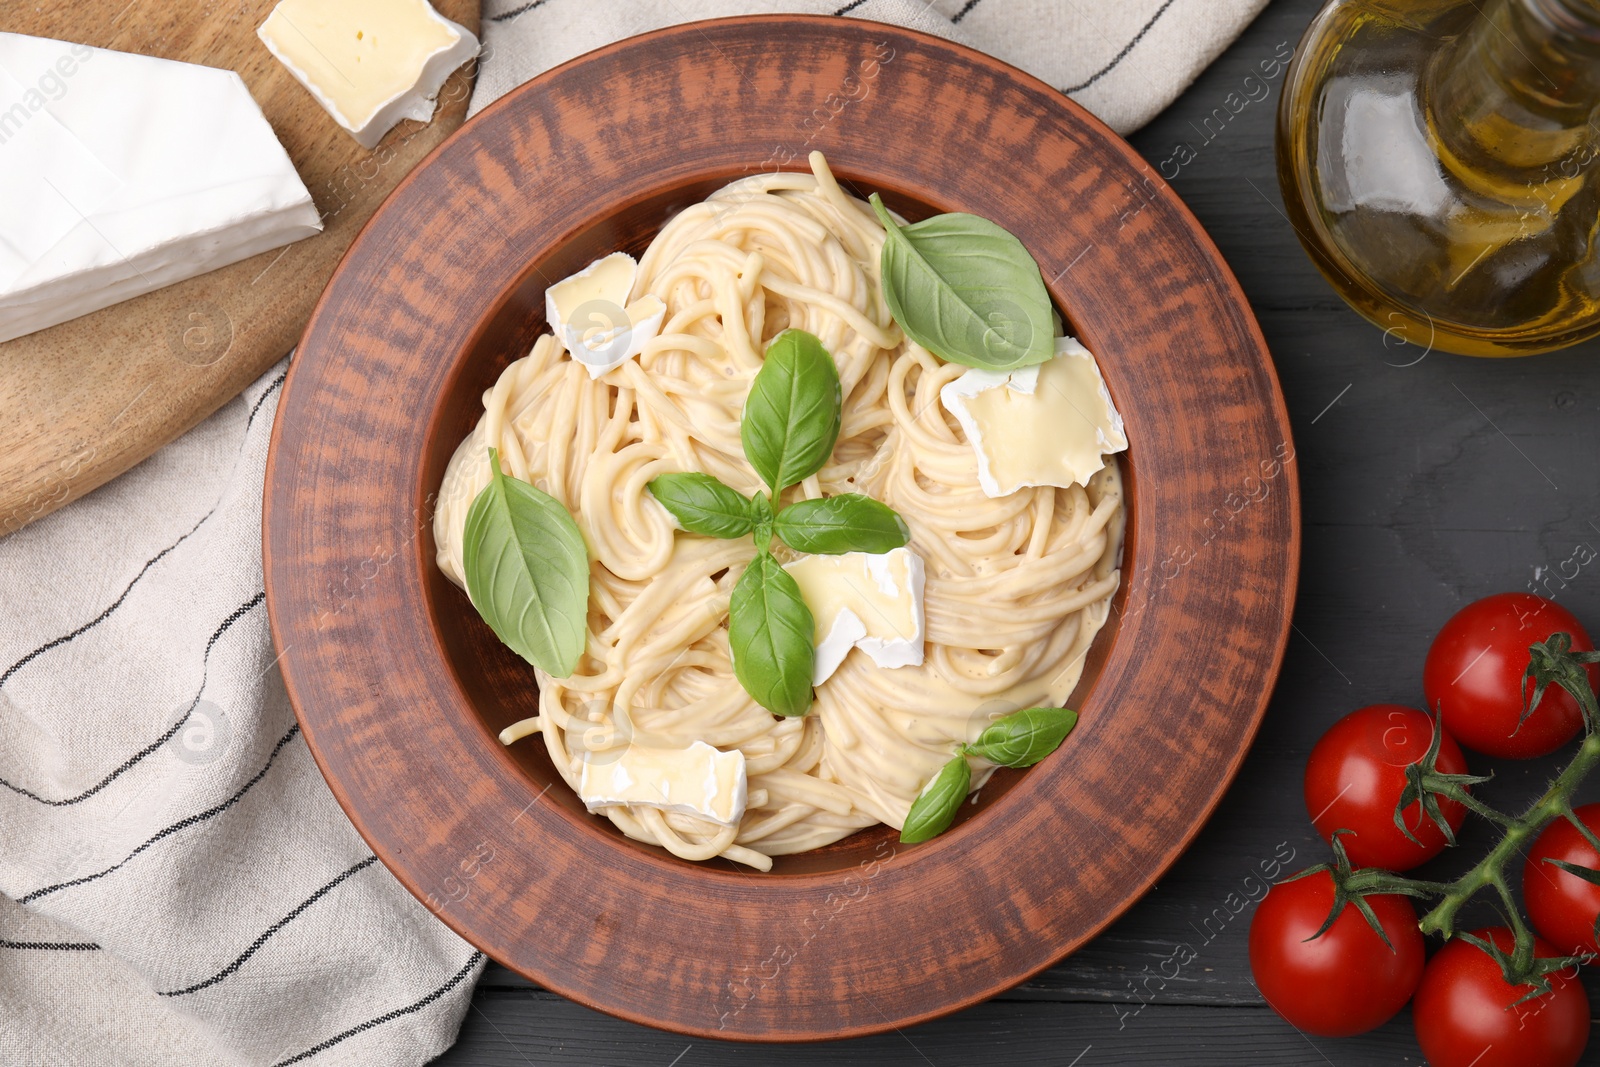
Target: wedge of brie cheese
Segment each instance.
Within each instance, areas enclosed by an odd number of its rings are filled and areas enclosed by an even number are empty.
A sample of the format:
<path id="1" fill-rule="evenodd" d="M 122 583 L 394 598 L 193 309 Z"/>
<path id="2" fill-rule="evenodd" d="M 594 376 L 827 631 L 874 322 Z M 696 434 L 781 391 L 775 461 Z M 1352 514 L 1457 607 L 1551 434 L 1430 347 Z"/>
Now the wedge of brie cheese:
<path id="1" fill-rule="evenodd" d="M 644 345 L 660 333 L 665 313 L 664 303 L 649 293 L 629 303 L 637 275 L 637 262 L 625 253 L 615 252 L 591 264 L 583 270 L 546 288 L 546 320 L 571 357 L 585 366 L 593 380 L 642 352 Z"/>
<path id="2" fill-rule="evenodd" d="M 0 342 L 30 333 L 317 233 L 323 228 L 317 209 L 284 150 L 238 75 L 229 71 L 0 31 Z"/>
<path id="3" fill-rule="evenodd" d="M 892 668 L 923 663 L 925 563 L 913 551 L 903 546 L 884 554 L 850 553 L 835 555 L 808 555 L 784 567 L 794 577 L 815 620 L 813 685 L 820 685 L 838 669 L 852 648 L 861 648 L 879 667 Z"/>
<path id="4" fill-rule="evenodd" d="M 322 107 L 365 148 L 372 149 L 403 118 L 428 122 L 433 115 L 437 93 L 452 72 L 478 54 L 478 39 L 464 27 L 439 15 L 426 0 L 280 0 L 256 32 L 276 58 L 312 93 Z"/>
<path id="5" fill-rule="evenodd" d="M 977 456 L 979 482 L 986 496 L 998 499 L 1027 486 L 1057 486 L 1086 485 L 1090 477 L 1104 466 L 1104 456 L 1125 450 L 1128 444 L 1123 425 L 1091 353 L 1072 337 L 1057 338 L 1054 357 L 1046 363 L 1008 372 L 971 369 L 940 390 L 941 403 L 960 423 Z"/>
<path id="6" fill-rule="evenodd" d="M 686 748 L 654 748 L 634 743 L 619 755 L 602 753 L 580 759 L 578 794 L 590 811 L 621 804 L 647 806 L 700 818 L 727 826 L 736 825 L 743 816 L 747 801 L 747 779 L 743 753 L 737 750 L 724 752 L 698 739 Z"/>

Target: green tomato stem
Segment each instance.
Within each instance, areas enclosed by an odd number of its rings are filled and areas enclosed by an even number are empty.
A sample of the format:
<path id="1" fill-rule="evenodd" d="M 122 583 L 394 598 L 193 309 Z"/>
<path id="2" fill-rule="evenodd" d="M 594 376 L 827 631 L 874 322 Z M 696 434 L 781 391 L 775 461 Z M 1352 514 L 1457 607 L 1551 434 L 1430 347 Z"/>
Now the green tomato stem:
<path id="1" fill-rule="evenodd" d="M 1586 736 L 1577 753 L 1545 793 L 1535 801 L 1518 817 L 1506 820 L 1504 833 L 1497 845 L 1474 866 L 1449 885 L 1441 900 L 1420 920 L 1419 927 L 1425 933 L 1436 933 L 1448 938 L 1454 935 L 1456 914 L 1469 899 L 1486 886 L 1494 886 L 1507 907 L 1517 939 L 1516 956 L 1521 959 L 1523 946 L 1528 945 L 1528 960 L 1532 959 L 1532 937 L 1511 897 L 1505 874 L 1507 867 L 1548 822 L 1569 810 L 1571 799 L 1577 787 L 1600 762 L 1600 731 Z"/>

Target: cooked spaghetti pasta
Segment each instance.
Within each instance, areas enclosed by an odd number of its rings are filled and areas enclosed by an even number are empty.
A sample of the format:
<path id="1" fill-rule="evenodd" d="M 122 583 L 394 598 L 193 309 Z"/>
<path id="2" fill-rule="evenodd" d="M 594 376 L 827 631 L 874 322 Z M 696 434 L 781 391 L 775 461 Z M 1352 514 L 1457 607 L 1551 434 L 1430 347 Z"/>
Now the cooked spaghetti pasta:
<path id="1" fill-rule="evenodd" d="M 462 532 L 468 507 L 489 479 L 487 448 L 497 447 L 504 471 L 547 492 L 571 510 L 592 554 L 587 649 L 574 675 L 560 680 L 539 673 L 539 714 L 506 730 L 505 742 L 539 733 L 556 768 L 576 790 L 581 756 L 628 743 L 680 748 L 698 740 L 745 755 L 750 802 L 733 828 L 636 804 L 601 809 L 625 834 L 694 861 L 720 856 L 766 870 L 771 856 L 813 849 L 877 822 L 900 826 L 919 791 L 962 741 L 971 741 L 996 714 L 1068 697 L 1120 577 L 1121 487 L 1114 459 L 1085 486 L 1028 488 L 996 500 L 982 494 L 973 449 L 938 400 L 940 388 L 964 371 L 905 339 L 886 308 L 877 273 L 884 231 L 867 205 L 841 189 L 818 154 L 811 173 L 764 174 L 735 182 L 669 221 L 641 259 L 633 296 L 654 295 L 666 304 L 666 322 L 641 353 L 594 380 L 549 334 L 503 372 L 484 398 L 484 414 L 450 462 L 435 518 L 440 569 L 463 586 Z M 790 326 L 814 333 L 837 362 L 843 390 L 843 426 L 830 464 L 786 494 L 786 500 L 864 492 L 895 509 L 911 529 L 910 547 L 926 561 L 925 658 L 921 665 L 882 669 L 858 651 L 816 689 L 815 705 L 804 718 L 776 718 L 749 698 L 731 669 L 727 618 L 730 592 L 755 550 L 750 539 L 719 540 L 680 531 L 646 485 L 667 472 L 706 472 L 748 495 L 762 489 L 740 446 L 740 411 L 768 340 Z"/>

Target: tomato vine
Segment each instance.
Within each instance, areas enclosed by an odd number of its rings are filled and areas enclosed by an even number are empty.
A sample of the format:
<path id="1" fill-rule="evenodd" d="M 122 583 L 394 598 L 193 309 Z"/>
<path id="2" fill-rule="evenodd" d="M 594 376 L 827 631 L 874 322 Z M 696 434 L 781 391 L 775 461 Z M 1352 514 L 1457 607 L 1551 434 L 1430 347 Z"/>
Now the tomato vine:
<path id="1" fill-rule="evenodd" d="M 1496 961 L 1508 985 L 1531 987 L 1523 1001 L 1551 991 L 1550 975 L 1588 961 L 1580 956 L 1539 957 L 1535 950 L 1535 936 L 1513 898 L 1508 868 L 1548 823 L 1559 818 L 1570 822 L 1590 846 L 1600 853 L 1600 839 L 1575 813 L 1571 802 L 1577 788 L 1600 762 L 1600 709 L 1585 666 L 1600 662 L 1600 651 L 1574 651 L 1572 636 L 1560 631 L 1530 646 L 1530 662 L 1523 679 L 1524 723 L 1552 684 L 1572 695 L 1582 711 L 1585 738 L 1568 764 L 1540 797 L 1517 815 L 1504 814 L 1473 796 L 1468 787 L 1489 780 L 1484 777 L 1439 772 L 1436 762 L 1444 730 L 1436 713 L 1433 741 L 1423 759 L 1407 767 L 1407 785 L 1396 807 L 1395 822 L 1411 838 L 1402 813 L 1419 799 L 1426 814 L 1454 844 L 1454 832 L 1440 813 L 1438 798 L 1453 799 L 1500 828 L 1501 838 L 1478 863 L 1449 883 L 1416 879 L 1381 868 L 1353 868 L 1336 831 L 1332 839 L 1333 861 L 1302 870 L 1295 878 L 1328 871 L 1334 883 L 1334 905 L 1318 936 L 1330 929 L 1347 904 L 1354 905 L 1387 945 L 1388 939 L 1365 897 L 1390 893 L 1436 902 L 1418 923 L 1422 932 L 1473 943 Z M 1483 891 L 1491 889 L 1506 913 L 1515 940 L 1509 952 L 1496 941 L 1455 929 L 1460 908 Z M 1593 882 L 1600 882 L 1600 872 L 1562 862 L 1561 868 Z"/>

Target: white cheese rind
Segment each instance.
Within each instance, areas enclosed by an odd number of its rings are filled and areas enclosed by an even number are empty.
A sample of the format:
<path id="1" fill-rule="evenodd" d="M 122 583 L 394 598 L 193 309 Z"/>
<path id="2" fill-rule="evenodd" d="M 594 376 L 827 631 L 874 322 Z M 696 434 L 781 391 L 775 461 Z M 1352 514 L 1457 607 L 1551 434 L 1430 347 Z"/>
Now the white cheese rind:
<path id="1" fill-rule="evenodd" d="M 612 751 L 597 752 L 580 759 L 578 794 L 590 812 L 617 805 L 638 805 L 693 816 L 726 826 L 735 826 L 742 818 L 747 804 L 748 786 L 744 755 L 738 750 L 724 752 L 698 739 L 686 748 L 668 749 L 632 744 L 618 756 Z"/>
<path id="2" fill-rule="evenodd" d="M 813 680 L 813 686 L 822 685 L 842 664 L 850 650 L 867 638 L 867 629 L 860 617 L 851 608 L 844 608 L 835 617 L 833 623 L 826 636 L 815 644 Z"/>
<path id="3" fill-rule="evenodd" d="M 451 73 L 479 53 L 479 41 L 468 29 L 438 14 L 426 0 L 280 0 L 256 33 L 273 55 L 362 147 L 372 150 L 389 130 L 405 118 L 427 123 L 433 116 L 437 94 Z M 419 52 L 404 40 L 424 35 L 436 44 Z M 399 47 L 386 47 L 393 40 Z"/>
<path id="4" fill-rule="evenodd" d="M 1124 425 L 1091 353 L 1073 337 L 1057 338 L 1053 360 L 1007 373 L 972 369 L 940 388 L 941 404 L 959 421 L 977 458 L 979 483 L 986 496 L 999 499 L 1028 486 L 1082 486 L 1104 466 L 1104 457 L 1127 448 Z M 990 400 L 997 400 L 996 410 L 985 413 Z"/>
<path id="5" fill-rule="evenodd" d="M 902 594 L 899 584 L 900 578 L 891 573 L 894 561 L 904 558 L 915 631 L 911 636 L 867 634 L 854 643 L 879 666 L 886 668 L 920 665 L 923 661 L 925 567 L 923 560 L 908 548 L 900 548 L 884 554 L 866 554 L 867 572 L 886 596 L 899 598 Z"/>
<path id="6" fill-rule="evenodd" d="M 53 191 L 27 200 L 30 218 L 0 207 L 0 242 L 13 253 L 0 259 L 0 342 L 21 336 L 321 232 L 322 222 L 308 191 L 239 76 L 229 71 L 0 31 L 0 66 L 21 98 L 0 97 L 0 188 L 9 188 L 18 173 Z M 90 153 L 115 181 L 86 197 L 79 159 L 37 147 L 43 127 L 59 128 Z M 54 227 L 47 247 L 40 251 L 37 238 Z"/>
<path id="7" fill-rule="evenodd" d="M 923 560 L 906 546 L 882 554 L 853 553 L 806 556 L 784 566 L 797 581 L 816 622 L 813 685 L 821 685 L 839 668 L 852 648 L 859 648 L 883 669 L 920 665 L 924 656 L 924 601 L 925 569 Z M 904 614 L 910 626 L 900 625 L 893 616 Z"/>
<path id="8" fill-rule="evenodd" d="M 596 379 L 642 352 L 644 345 L 659 335 L 665 316 L 665 305 L 656 297 L 648 293 L 629 303 L 637 275 L 637 262 L 625 252 L 615 252 L 591 263 L 581 271 L 549 286 L 546 291 L 546 319 L 568 354 L 587 369 L 591 379 Z"/>

